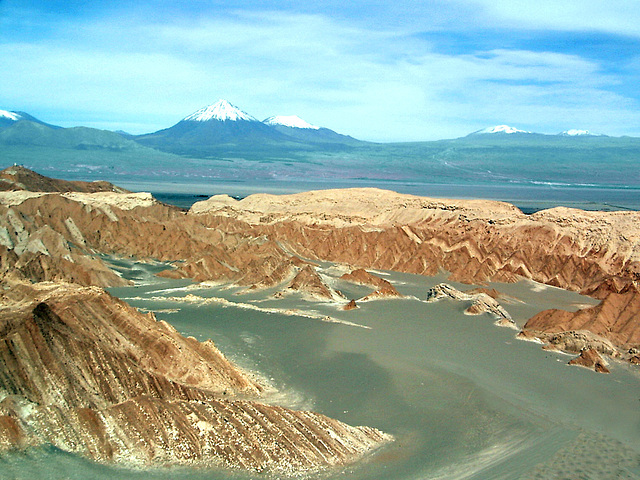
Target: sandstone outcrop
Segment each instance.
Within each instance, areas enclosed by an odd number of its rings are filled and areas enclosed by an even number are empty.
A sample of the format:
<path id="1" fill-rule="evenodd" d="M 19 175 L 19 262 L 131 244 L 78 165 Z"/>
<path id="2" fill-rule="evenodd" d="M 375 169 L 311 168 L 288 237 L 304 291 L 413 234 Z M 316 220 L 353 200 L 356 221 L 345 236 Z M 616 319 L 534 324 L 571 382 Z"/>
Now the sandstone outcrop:
<path id="1" fill-rule="evenodd" d="M 353 310 L 359 308 L 359 307 L 356 302 L 355 299 L 351 299 L 343 308 L 343 310 L 348 311 Z"/>
<path id="2" fill-rule="evenodd" d="M 7 285 L 25 280 L 67 282 L 88 285 L 110 286 L 127 283 L 104 264 L 102 255 L 128 256 L 172 262 L 173 268 L 162 273 L 168 277 L 220 281 L 261 288 L 282 285 L 307 268 L 304 259 L 330 261 L 359 267 L 431 275 L 448 270 L 451 279 L 467 283 L 529 279 L 591 295 L 602 300 L 601 305 L 575 312 L 544 311 L 525 324 L 522 337 L 541 339 L 556 348 L 579 353 L 585 348 L 635 361 L 640 347 L 640 212 L 585 212 L 557 207 L 528 216 L 509 204 L 487 201 L 437 200 L 372 189 L 331 190 L 284 196 L 255 195 L 239 201 L 221 195 L 195 204 L 189 213 L 159 203 L 147 194 L 118 193 L 110 188 L 69 192 L 60 186 L 44 187 L 45 180 L 31 180 L 44 191 L 0 191 L 0 280 Z M 14 405 L 7 399 L 0 420 L 0 442 L 26 442 L 43 437 L 27 433 Z M 502 324 L 514 325 L 489 291 L 485 297 L 473 299 L 467 313 L 492 312 Z M 144 393 L 120 402 L 131 406 L 134 398 L 150 397 L 149 409 L 165 401 L 176 402 L 175 415 L 189 411 L 193 399 L 181 397 L 166 399 Z M 324 291 L 309 270 L 297 282 L 307 290 Z M 115 404 L 90 407 L 47 406 L 52 409 L 89 408 L 104 420 Z M 368 278 L 364 281 L 377 290 L 364 299 L 389 296 L 393 291 Z M 12 190 L 28 183 L 9 173 Z M 183 382 L 172 379 L 167 391 L 183 388 Z M 114 443 L 98 443 L 116 451 Z M 168 446 L 161 455 L 175 455 Z M 205 388 L 195 387 L 189 392 L 204 392 Z M 191 448 L 202 448 L 196 441 Z"/>
<path id="3" fill-rule="evenodd" d="M 479 315 L 484 313 L 488 313 L 497 319 L 496 325 L 515 328 L 515 323 L 508 312 L 501 306 L 497 300 L 485 293 L 471 293 L 462 292 L 447 284 L 441 283 L 431 288 L 427 293 L 426 299 L 428 302 L 437 301 L 444 298 L 447 298 L 459 301 L 471 302 L 471 305 L 465 310 L 465 314 L 472 315 Z"/>
<path id="4" fill-rule="evenodd" d="M 126 283 L 109 269 L 98 254 L 107 254 L 176 262 L 176 268 L 164 274 L 178 278 L 192 278 L 197 281 L 214 280 L 233 282 L 241 285 L 274 286 L 290 278 L 294 268 L 304 263 L 298 258 L 285 252 L 275 241 L 262 236 L 255 237 L 241 232 L 227 234 L 224 229 L 212 229 L 189 217 L 178 209 L 160 204 L 147 194 L 85 193 L 0 192 L 0 250 L 0 256 L 15 255 L 18 276 L 35 281 L 60 280 L 89 285 L 114 286 Z"/>
<path id="5" fill-rule="evenodd" d="M 620 349 L 637 347 L 640 333 L 640 212 L 588 212 L 561 207 L 525 215 L 512 205 L 490 201 L 437 200 L 372 189 L 351 189 L 347 190 L 329 190 L 290 195 L 253 195 L 242 200 L 212 198 L 194 205 L 189 215 L 200 218 L 210 227 L 241 225 L 242 231 L 279 239 L 282 245 L 304 258 L 327 260 L 361 267 L 433 275 L 442 270 L 448 271 L 452 280 L 475 284 L 490 281 L 515 281 L 522 278 L 587 294 L 603 300 L 601 305 L 576 317 L 584 326 L 571 326 L 566 321 L 570 313 L 547 313 L 525 328 L 524 336 L 535 337 L 535 323 L 545 316 L 562 331 L 586 329 L 610 339 Z M 586 318 L 594 315 L 597 320 L 588 322 Z"/>
<path id="6" fill-rule="evenodd" d="M 389 436 L 368 427 L 352 427 L 313 412 L 300 412 L 247 400 L 261 393 L 261 387 L 227 360 L 212 343 L 182 337 L 167 323 L 158 321 L 150 314 L 144 315 L 98 288 L 58 283 L 40 283 L 35 285 L 15 284 L 2 293 L 0 312 L 0 450 L 47 444 L 103 462 L 115 461 L 139 465 L 176 464 L 240 468 L 254 470 L 292 473 L 351 462 L 390 440 Z"/>
<path id="7" fill-rule="evenodd" d="M 618 348 L 608 340 L 587 330 L 577 330 L 561 331 L 554 333 L 535 332 L 528 330 L 524 330 L 518 334 L 522 339 L 537 339 L 545 343 L 545 348 L 552 350 L 558 350 L 573 353 L 579 353 L 586 349 L 593 349 L 602 354 L 614 357 L 619 357 L 620 355 Z"/>
<path id="8" fill-rule="evenodd" d="M 596 350 L 592 348 L 588 348 L 581 351 L 579 356 L 569 361 L 569 365 L 575 365 L 582 366 L 587 368 L 592 369 L 599 373 L 610 373 L 610 371 L 607 367 L 603 359 L 600 355 Z"/>
<path id="9" fill-rule="evenodd" d="M 322 300 L 341 300 L 345 297 L 339 292 L 329 287 L 323 280 L 313 266 L 309 265 L 305 265 L 302 269 L 299 270 L 293 279 L 289 284 L 287 290 L 299 292 L 311 298 Z"/>
<path id="10" fill-rule="evenodd" d="M 339 278 L 342 280 L 357 284 L 371 287 L 375 289 L 372 293 L 362 298 L 361 301 L 394 297 L 403 297 L 392 284 L 386 280 L 370 273 L 363 269 L 356 269 L 349 273 L 344 274 Z"/>
<path id="11" fill-rule="evenodd" d="M 102 261 L 106 254 L 177 262 L 167 275 L 205 279 L 216 279 L 248 285 L 273 285 L 281 283 L 305 263 L 266 237 L 212 228 L 174 208 L 157 203 L 150 195 L 125 193 L 106 187 L 61 183 L 9 171 L 11 189 L 30 188 L 40 191 L 0 191 L 0 450 L 47 444 L 99 461 L 133 463 L 139 465 L 198 465 L 293 473 L 353 462 L 392 439 L 388 435 L 367 427 L 352 427 L 314 412 L 299 412 L 258 402 L 263 387 L 228 362 L 210 341 L 201 343 L 192 338 L 183 338 L 169 325 L 141 313 L 96 287 L 127 284 Z"/>
<path id="12" fill-rule="evenodd" d="M 592 350 L 601 354 L 623 359 L 633 363 L 640 346 L 639 314 L 640 310 L 640 296 L 636 293 L 609 293 L 600 304 L 573 312 L 554 309 L 543 311 L 528 320 L 524 326 L 521 335 L 530 338 L 537 338 L 556 349 L 578 353 Z"/>

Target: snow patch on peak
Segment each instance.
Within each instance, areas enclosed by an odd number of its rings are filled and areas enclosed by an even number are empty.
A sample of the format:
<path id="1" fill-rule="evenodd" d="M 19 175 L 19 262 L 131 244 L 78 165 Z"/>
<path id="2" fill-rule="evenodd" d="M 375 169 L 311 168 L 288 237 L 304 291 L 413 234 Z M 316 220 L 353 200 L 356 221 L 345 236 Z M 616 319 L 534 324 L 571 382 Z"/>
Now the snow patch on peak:
<path id="1" fill-rule="evenodd" d="M 21 115 L 17 114 L 17 113 L 4 110 L 0 110 L 0 117 L 4 117 L 14 121 L 18 121 L 21 117 Z"/>
<path id="2" fill-rule="evenodd" d="M 521 133 L 530 133 L 532 132 L 522 130 L 506 125 L 497 125 L 497 126 L 485 128 L 474 133 L 483 134 L 487 134 L 502 133 L 508 134 Z"/>
<path id="3" fill-rule="evenodd" d="M 570 130 L 563 131 L 560 135 L 565 136 L 599 136 L 598 134 L 594 134 L 592 133 L 588 130 L 570 129 Z"/>
<path id="4" fill-rule="evenodd" d="M 279 125 L 294 128 L 308 129 L 319 130 L 320 127 L 310 124 L 299 117 L 295 115 L 287 116 L 280 115 L 276 116 L 272 116 L 264 120 L 263 123 L 270 125 Z"/>
<path id="5" fill-rule="evenodd" d="M 190 115 L 184 118 L 183 121 L 194 121 L 203 122 L 211 120 L 215 120 L 224 121 L 228 120 L 232 121 L 236 121 L 240 120 L 257 122 L 258 120 L 225 100 L 222 99 L 214 104 L 202 108 Z"/>

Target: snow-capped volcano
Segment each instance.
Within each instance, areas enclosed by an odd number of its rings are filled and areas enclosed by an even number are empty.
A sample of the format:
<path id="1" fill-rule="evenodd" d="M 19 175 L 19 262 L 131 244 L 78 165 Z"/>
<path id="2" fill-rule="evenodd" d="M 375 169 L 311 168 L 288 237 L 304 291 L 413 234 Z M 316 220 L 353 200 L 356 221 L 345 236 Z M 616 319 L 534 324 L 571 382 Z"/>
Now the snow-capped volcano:
<path id="1" fill-rule="evenodd" d="M 182 155 L 203 155 L 207 157 L 216 156 L 243 155 L 254 158 L 259 150 L 263 156 L 270 152 L 278 158 L 286 152 L 322 148 L 340 149 L 347 145 L 360 143 L 353 138 L 339 134 L 329 129 L 312 125 L 294 115 L 269 117 L 263 123 L 225 100 L 220 101 L 198 110 L 171 127 L 148 134 L 136 136 L 135 140 L 144 145 L 161 150 Z"/>
<path id="2" fill-rule="evenodd" d="M 0 118 L 4 118 L 8 119 L 12 121 L 16 121 L 21 120 L 22 116 L 15 112 L 8 111 L 4 110 L 0 110 Z"/>
<path id="3" fill-rule="evenodd" d="M 279 115 L 277 116 L 272 116 L 264 120 L 263 123 L 274 126 L 278 125 L 293 128 L 319 130 L 320 127 L 310 124 L 299 117 L 295 115 L 285 116 Z"/>
<path id="4" fill-rule="evenodd" d="M 183 121 L 189 121 L 204 122 L 212 120 L 225 121 L 236 121 L 241 120 L 254 122 L 258 122 L 258 120 L 227 101 L 222 99 L 214 104 L 202 108 L 183 119 Z"/>
<path id="5" fill-rule="evenodd" d="M 506 125 L 499 125 L 495 126 L 486 128 L 473 133 L 482 134 L 489 134 L 502 133 L 506 134 L 523 133 L 530 133 L 532 132 L 522 130 Z"/>
<path id="6" fill-rule="evenodd" d="M 564 136 L 605 136 L 601 134 L 596 134 L 589 131 L 589 130 L 572 129 L 561 132 L 559 135 Z"/>

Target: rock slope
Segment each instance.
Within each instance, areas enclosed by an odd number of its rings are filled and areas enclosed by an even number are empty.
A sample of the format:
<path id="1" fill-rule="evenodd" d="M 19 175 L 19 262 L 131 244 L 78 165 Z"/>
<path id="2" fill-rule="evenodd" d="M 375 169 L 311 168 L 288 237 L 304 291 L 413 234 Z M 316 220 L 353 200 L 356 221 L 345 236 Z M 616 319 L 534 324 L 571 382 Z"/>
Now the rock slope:
<path id="1" fill-rule="evenodd" d="M 426 299 L 429 302 L 437 301 L 444 298 L 460 301 L 471 302 L 470 306 L 466 308 L 465 314 L 472 315 L 479 315 L 484 313 L 488 313 L 498 320 L 496 324 L 500 326 L 507 326 L 513 328 L 517 328 L 509 313 L 501 306 L 499 302 L 487 294 L 482 292 L 478 293 L 468 293 L 462 292 L 447 284 L 442 283 L 433 287 L 427 292 Z"/>
<path id="2" fill-rule="evenodd" d="M 169 277 L 219 281 L 260 288 L 286 284 L 308 263 L 302 259 L 333 261 L 358 268 L 383 269 L 430 275 L 445 270 L 453 280 L 476 284 L 488 281 L 514 281 L 524 278 L 588 294 L 603 300 L 600 306 L 577 313 L 545 312 L 526 326 L 523 335 L 547 340 L 553 335 L 557 346 L 575 343 L 572 332 L 586 333 L 596 349 L 606 339 L 621 357 L 632 359 L 640 349 L 640 231 L 639 212 L 586 212 L 558 207 L 528 216 L 509 204 L 487 201 L 435 200 L 373 189 L 347 189 L 278 196 L 256 194 L 240 201 L 220 195 L 194 205 L 189 214 L 159 203 L 147 194 L 100 192 L 42 192 L 14 191 L 0 192 L 0 274 L 4 280 L 65 281 L 86 285 L 112 286 L 127 283 L 104 264 L 101 254 L 128 256 L 173 262 L 174 268 L 162 273 Z"/>
<path id="3" fill-rule="evenodd" d="M 210 226 L 238 220 L 253 227 L 252 232 L 282 239 L 283 244 L 302 256 L 370 268 L 388 269 L 411 273 L 434 274 L 443 269 L 451 273 L 451 279 L 468 283 L 488 281 L 514 281 L 519 278 L 529 278 L 539 282 L 585 293 L 603 296 L 609 291 L 635 287 L 640 277 L 640 212 L 585 212 L 573 209 L 557 208 L 527 216 L 511 205 L 499 202 L 474 200 L 437 200 L 373 189 L 349 189 L 321 191 L 290 195 L 252 195 L 240 201 L 217 197 L 195 204 L 190 211 L 192 216 L 207 217 Z"/>
<path id="4" fill-rule="evenodd" d="M 82 192 L 86 193 L 105 192 L 111 192 L 124 193 L 128 191 L 108 182 L 102 181 L 91 182 L 73 181 L 68 181 L 46 177 L 21 166 L 15 165 L 0 171 L 0 191 L 21 191 L 58 192 Z"/>
<path id="5" fill-rule="evenodd" d="M 305 265 L 302 269 L 299 270 L 293 279 L 288 285 L 287 290 L 292 291 L 296 291 L 314 299 L 329 301 L 338 300 L 343 300 L 344 296 L 339 292 L 329 287 L 323 280 L 313 266 L 309 265 Z"/>
<path id="6" fill-rule="evenodd" d="M 377 298 L 402 297 L 402 296 L 392 284 L 386 280 L 382 278 L 372 274 L 361 268 L 352 271 L 341 276 L 340 279 L 356 284 L 368 286 L 376 289 L 370 294 L 360 300 L 364 301 Z"/>
<path id="7" fill-rule="evenodd" d="M 527 321 L 523 328 L 523 336 L 536 337 L 551 344 L 563 343 L 563 350 L 579 353 L 586 348 L 592 348 L 603 354 L 629 359 L 638 353 L 638 349 L 640 345 L 640 332 L 638 326 L 640 319 L 640 294 L 628 292 L 623 294 L 609 293 L 599 305 L 574 312 L 553 309 L 541 312 Z M 563 341 L 559 342 L 558 337 L 569 337 L 575 340 L 570 342 Z"/>
<path id="8" fill-rule="evenodd" d="M 576 358 L 568 362 L 572 365 L 582 366 L 586 368 L 592 369 L 599 373 L 611 373 L 607 367 L 605 362 L 600 355 L 596 350 L 592 348 L 588 348 L 581 351 L 580 355 Z"/>
<path id="9" fill-rule="evenodd" d="M 0 449 L 47 444 L 103 462 L 116 461 L 139 465 L 176 464 L 227 467 L 291 473 L 350 462 L 390 440 L 389 436 L 368 427 L 352 427 L 313 412 L 298 412 L 249 400 L 260 393 L 261 387 L 227 360 L 210 341 L 201 343 L 194 339 L 181 337 L 168 323 L 158 321 L 150 314 L 144 315 L 96 287 L 44 282 L 34 285 L 14 284 L 0 296 Z"/>

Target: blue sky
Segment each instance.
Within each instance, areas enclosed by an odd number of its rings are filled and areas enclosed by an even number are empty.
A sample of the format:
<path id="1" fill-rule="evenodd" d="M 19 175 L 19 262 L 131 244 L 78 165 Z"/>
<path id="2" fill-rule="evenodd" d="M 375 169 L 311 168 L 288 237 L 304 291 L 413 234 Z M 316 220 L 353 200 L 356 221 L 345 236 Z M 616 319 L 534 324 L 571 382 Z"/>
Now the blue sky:
<path id="1" fill-rule="evenodd" d="M 368 141 L 409 141 L 459 137 L 488 126 L 504 123 L 535 132 L 554 133 L 573 128 L 616 135 L 640 135 L 640 0 L 563 0 L 544 0 L 350 1 L 220 1 L 202 0 L 102 2 L 43 0 L 0 0 L 0 109 L 26 111 L 47 122 L 64 126 L 83 125 L 142 134 L 170 126 L 199 108 L 224 98 L 257 118 L 296 114 L 308 121 Z"/>

